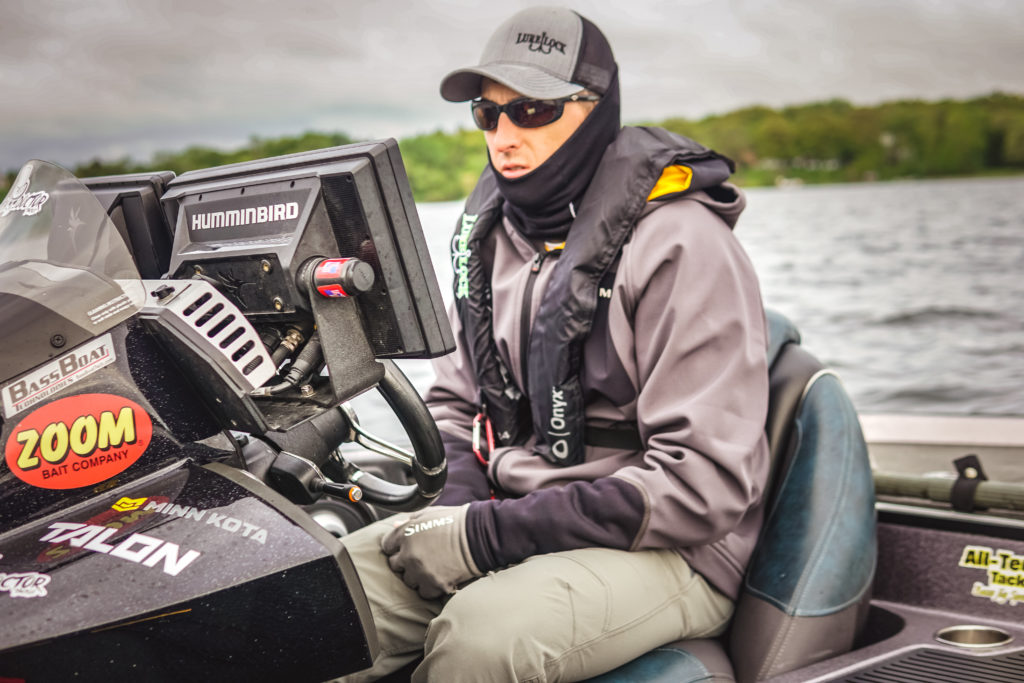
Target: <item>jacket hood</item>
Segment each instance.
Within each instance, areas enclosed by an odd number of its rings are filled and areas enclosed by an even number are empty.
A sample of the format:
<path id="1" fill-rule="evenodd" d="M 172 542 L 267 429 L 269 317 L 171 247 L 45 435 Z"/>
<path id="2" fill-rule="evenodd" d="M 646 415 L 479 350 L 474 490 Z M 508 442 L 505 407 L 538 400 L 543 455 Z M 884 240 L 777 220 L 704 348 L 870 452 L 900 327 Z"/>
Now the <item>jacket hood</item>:
<path id="1" fill-rule="evenodd" d="M 684 195 L 686 200 L 695 201 L 705 206 L 722 219 L 733 230 L 741 213 L 746 207 L 746 195 L 735 185 L 726 182 L 716 187 Z M 669 202 L 673 198 L 667 196 L 664 200 L 660 198 L 650 201 L 641 214 L 641 219 Z"/>

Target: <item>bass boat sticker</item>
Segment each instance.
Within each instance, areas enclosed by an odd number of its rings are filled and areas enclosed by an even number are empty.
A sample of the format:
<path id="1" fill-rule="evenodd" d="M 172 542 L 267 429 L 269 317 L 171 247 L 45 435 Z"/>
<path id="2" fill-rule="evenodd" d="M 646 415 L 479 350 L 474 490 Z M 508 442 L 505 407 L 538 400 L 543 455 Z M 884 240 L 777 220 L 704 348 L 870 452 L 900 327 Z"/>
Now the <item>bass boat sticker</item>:
<path id="1" fill-rule="evenodd" d="M 109 333 L 90 341 L 18 378 L 3 386 L 2 391 L 3 417 L 8 418 L 33 406 L 115 361 L 115 353 L 111 335 Z"/>
<path id="2" fill-rule="evenodd" d="M 152 420 L 138 404 L 124 397 L 108 394 L 83 394 L 57 400 L 32 411 L 14 427 L 7 440 L 5 451 L 7 465 L 16 476 L 29 485 L 50 489 L 72 489 L 96 484 L 116 476 L 136 462 L 149 445 L 152 437 Z"/>

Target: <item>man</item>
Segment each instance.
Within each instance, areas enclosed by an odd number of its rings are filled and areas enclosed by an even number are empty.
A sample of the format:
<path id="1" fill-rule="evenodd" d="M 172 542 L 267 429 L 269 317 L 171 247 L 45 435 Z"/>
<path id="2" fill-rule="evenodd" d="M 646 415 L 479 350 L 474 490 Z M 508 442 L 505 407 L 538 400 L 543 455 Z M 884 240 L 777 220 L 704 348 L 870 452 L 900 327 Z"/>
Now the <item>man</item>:
<path id="1" fill-rule="evenodd" d="M 620 128 L 617 68 L 607 42 L 597 27 L 571 10 L 536 8 L 518 13 L 500 26 L 485 48 L 481 66 L 454 71 L 441 82 L 441 95 L 452 102 L 470 100 L 474 121 L 483 131 L 491 163 L 468 200 L 453 240 L 456 352 L 436 362 L 437 379 L 426 399 L 446 444 L 450 481 L 437 503 L 415 514 L 379 523 L 344 539 L 365 585 L 383 650 L 370 676 L 380 676 L 424 654 L 413 680 L 460 681 L 580 680 L 607 671 L 660 645 L 682 638 L 718 635 L 724 630 L 763 517 L 761 502 L 769 464 L 763 428 L 767 409 L 766 333 L 759 290 L 751 265 L 731 231 L 745 200 L 727 180 L 732 162 L 690 141 L 658 129 Z"/>

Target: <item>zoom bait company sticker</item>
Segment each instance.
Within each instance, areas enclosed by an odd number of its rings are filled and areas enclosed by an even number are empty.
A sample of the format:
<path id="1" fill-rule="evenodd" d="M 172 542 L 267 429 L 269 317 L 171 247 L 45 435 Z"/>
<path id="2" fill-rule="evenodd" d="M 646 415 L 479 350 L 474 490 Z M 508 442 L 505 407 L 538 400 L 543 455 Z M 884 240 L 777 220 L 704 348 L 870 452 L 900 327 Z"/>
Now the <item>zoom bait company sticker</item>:
<path id="1" fill-rule="evenodd" d="M 963 549 L 959 563 L 960 567 L 986 570 L 987 583 L 975 581 L 971 590 L 971 596 L 987 598 L 993 602 L 1013 606 L 1024 603 L 1024 555 L 1020 555 L 1008 550 L 980 546 L 968 545 Z"/>
<path id="2" fill-rule="evenodd" d="M 108 394 L 83 394 L 56 400 L 29 413 L 11 431 L 6 443 L 5 456 L 7 465 L 18 478 L 32 486 L 50 489 L 72 489 L 96 484 L 116 476 L 135 463 L 147 448 L 152 437 L 152 420 L 138 404 L 124 397 Z"/>

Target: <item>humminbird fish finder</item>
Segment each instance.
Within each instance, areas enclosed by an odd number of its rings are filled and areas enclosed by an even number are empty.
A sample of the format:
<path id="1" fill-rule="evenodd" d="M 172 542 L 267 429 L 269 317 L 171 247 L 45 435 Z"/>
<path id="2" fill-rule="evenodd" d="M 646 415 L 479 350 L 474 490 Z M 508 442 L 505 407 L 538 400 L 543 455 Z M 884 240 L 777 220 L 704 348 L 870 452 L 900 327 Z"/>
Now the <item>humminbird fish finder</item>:
<path id="1" fill-rule="evenodd" d="M 174 235 L 168 267 L 169 284 L 185 279 L 206 281 L 238 308 L 255 327 L 284 377 L 290 359 L 298 377 L 305 347 L 316 347 L 307 356 L 322 359 L 330 369 L 330 392 L 316 382 L 304 380 L 301 386 L 267 386 L 251 394 L 272 426 L 293 422 L 267 404 L 294 406 L 311 401 L 322 406 L 350 398 L 380 381 L 384 371 L 375 358 L 432 358 L 454 350 L 454 342 L 396 141 L 390 140 L 349 145 L 185 173 L 169 182 L 160 202 Z"/>

